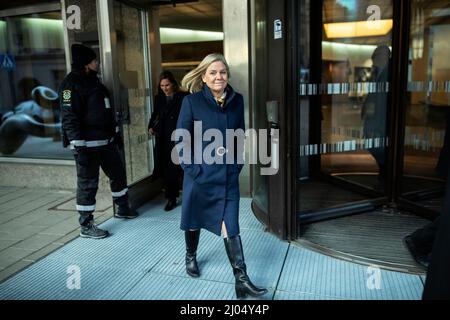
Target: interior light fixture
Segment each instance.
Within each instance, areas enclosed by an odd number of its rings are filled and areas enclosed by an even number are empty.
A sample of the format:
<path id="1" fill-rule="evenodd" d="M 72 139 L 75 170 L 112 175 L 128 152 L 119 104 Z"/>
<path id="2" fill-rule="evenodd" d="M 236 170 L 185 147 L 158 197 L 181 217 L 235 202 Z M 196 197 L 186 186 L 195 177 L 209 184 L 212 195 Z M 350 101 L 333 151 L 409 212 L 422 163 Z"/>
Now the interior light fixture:
<path id="1" fill-rule="evenodd" d="M 160 34 L 161 44 L 180 43 L 196 42 L 209 41 L 223 41 L 224 37 L 223 32 L 204 31 L 196 30 L 184 29 L 170 28 L 160 27 Z"/>
<path id="2" fill-rule="evenodd" d="M 325 23 L 324 26 L 327 38 L 344 38 L 365 37 L 386 35 L 393 27 L 393 19 L 385 19 L 383 20 L 361 21 L 348 22 L 330 23 Z"/>
<path id="3" fill-rule="evenodd" d="M 42 27 L 46 27 L 63 30 L 63 20 L 61 19 L 56 19 L 36 18 L 21 18 L 22 21 L 28 24 L 29 24 L 30 27 L 34 27 L 38 28 Z"/>

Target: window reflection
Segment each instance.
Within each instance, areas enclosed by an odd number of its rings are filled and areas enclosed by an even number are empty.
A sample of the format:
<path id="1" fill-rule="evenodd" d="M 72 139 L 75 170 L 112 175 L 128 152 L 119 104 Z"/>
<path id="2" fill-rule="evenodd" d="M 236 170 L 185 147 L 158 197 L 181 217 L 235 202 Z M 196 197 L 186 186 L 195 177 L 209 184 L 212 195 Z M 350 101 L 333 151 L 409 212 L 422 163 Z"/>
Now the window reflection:
<path id="1" fill-rule="evenodd" d="M 325 0 L 323 7 L 322 68 L 322 87 L 327 89 L 320 91 L 322 113 L 320 144 L 323 145 L 321 154 L 322 168 L 323 172 L 357 183 L 377 191 L 382 191 L 385 183 L 386 163 L 388 136 L 387 128 L 389 112 L 388 102 L 392 28 L 392 1 L 345 1 Z M 370 17 L 379 9 L 379 17 L 375 21 Z"/>
<path id="2" fill-rule="evenodd" d="M 52 12 L 0 18 L 0 155 L 5 156 L 39 158 L 71 159 L 71 153 L 64 149 L 60 141 L 60 127 L 59 104 L 57 90 L 66 72 L 66 68 L 63 38 L 63 24 L 60 11 Z"/>
<path id="3" fill-rule="evenodd" d="M 320 54 L 321 64 L 320 77 L 316 77 L 314 82 L 303 81 L 300 85 L 300 169 L 298 201 L 300 213 L 334 207 L 381 196 L 386 192 L 386 163 L 389 139 L 388 124 L 389 124 L 390 60 L 392 53 L 392 29 L 393 25 L 392 0 L 324 0 L 322 7 L 322 39 L 310 39 L 312 51 L 310 55 Z M 310 135 L 305 140 L 305 131 Z M 309 67 L 315 69 L 315 65 Z"/>
<path id="4" fill-rule="evenodd" d="M 408 82 L 408 93 L 407 97 L 404 151 L 404 172 L 402 188 L 404 195 L 427 206 L 440 206 L 439 192 L 433 194 L 429 191 L 442 189 L 450 161 L 449 153 L 450 136 L 448 130 L 449 125 L 450 93 L 450 61 L 447 56 L 450 49 L 448 38 L 450 31 L 450 4 L 446 1 L 424 1 L 414 0 L 411 7 Z M 417 191 L 429 195 L 424 197 L 419 196 Z"/>

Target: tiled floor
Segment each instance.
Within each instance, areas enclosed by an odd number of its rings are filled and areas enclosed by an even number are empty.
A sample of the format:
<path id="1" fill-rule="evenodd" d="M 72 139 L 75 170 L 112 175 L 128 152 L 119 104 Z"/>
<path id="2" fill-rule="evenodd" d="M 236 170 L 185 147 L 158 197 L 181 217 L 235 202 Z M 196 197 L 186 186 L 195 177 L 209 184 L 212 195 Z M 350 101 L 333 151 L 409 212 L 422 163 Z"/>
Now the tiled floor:
<path id="1" fill-rule="evenodd" d="M 194 279 L 186 275 L 184 267 L 184 234 L 179 228 L 180 206 L 168 213 L 163 210 L 164 200 L 159 198 L 139 209 L 140 217 L 130 220 L 110 219 L 101 225 L 111 232 L 113 236 L 100 240 L 77 238 L 4 282 L 0 286 L 0 299 L 64 299 L 195 300 L 224 300 L 235 299 L 233 274 L 226 255 L 222 239 L 206 231 L 202 231 L 198 253 L 198 260 L 202 277 Z M 288 300 L 347 299 L 420 299 L 424 284 L 419 276 L 382 270 L 335 259 L 280 240 L 267 232 L 251 213 L 250 199 L 242 198 L 241 203 L 241 234 L 249 276 L 256 285 L 265 287 L 270 290 L 262 299 Z"/>
<path id="2" fill-rule="evenodd" d="M 10 187 L 0 187 L 0 282 L 5 279 L 77 237 L 79 233 L 79 225 L 77 219 L 78 214 L 75 210 L 75 192 L 67 190 L 52 190 Z M 99 193 L 97 197 L 97 205 L 99 209 L 96 215 L 96 220 L 102 222 L 112 217 L 111 193 Z"/>

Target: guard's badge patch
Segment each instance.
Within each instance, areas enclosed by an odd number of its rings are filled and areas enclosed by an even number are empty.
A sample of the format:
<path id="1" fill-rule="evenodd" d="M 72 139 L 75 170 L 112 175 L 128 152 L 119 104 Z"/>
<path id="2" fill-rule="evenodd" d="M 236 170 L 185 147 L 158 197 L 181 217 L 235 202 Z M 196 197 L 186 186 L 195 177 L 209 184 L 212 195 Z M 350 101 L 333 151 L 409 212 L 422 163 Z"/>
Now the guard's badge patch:
<path id="1" fill-rule="evenodd" d="M 64 90 L 63 93 L 63 97 L 64 101 L 69 102 L 70 102 L 71 98 L 71 90 Z"/>

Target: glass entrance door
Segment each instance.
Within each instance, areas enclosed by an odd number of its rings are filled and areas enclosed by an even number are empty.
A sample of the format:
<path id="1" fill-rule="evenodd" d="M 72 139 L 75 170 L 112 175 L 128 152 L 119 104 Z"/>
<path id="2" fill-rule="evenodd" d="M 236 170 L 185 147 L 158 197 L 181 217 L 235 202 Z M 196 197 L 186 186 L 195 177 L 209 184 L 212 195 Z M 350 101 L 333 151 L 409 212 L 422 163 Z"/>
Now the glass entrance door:
<path id="1" fill-rule="evenodd" d="M 153 149 L 147 133 L 147 125 L 151 108 L 150 66 L 148 40 L 148 15 L 146 11 L 115 0 L 106 0 L 104 1 L 97 1 L 100 19 L 103 78 L 105 83 L 112 93 L 114 106 L 124 139 L 124 160 L 126 167 L 127 180 L 129 187 L 130 200 L 133 206 L 140 206 L 160 191 L 148 179 L 153 169 Z"/>
<path id="2" fill-rule="evenodd" d="M 152 167 L 150 162 L 151 156 L 147 130 L 150 106 L 150 90 L 148 70 L 149 70 L 149 60 L 147 52 L 147 38 L 146 17 L 144 12 L 120 2 L 114 0 L 113 5 L 114 28 L 116 33 L 116 41 L 115 45 L 117 66 L 115 79 L 119 90 L 116 96 L 119 103 L 120 113 L 125 144 L 125 154 L 128 183 L 134 183 L 145 178 L 150 175 Z"/>
<path id="3" fill-rule="evenodd" d="M 422 212 L 440 212 L 442 206 L 444 186 L 450 162 L 450 135 L 449 131 L 450 119 L 450 61 L 447 56 L 450 49 L 448 38 L 450 30 L 450 5 L 448 1 L 440 0 L 425 1 L 413 0 L 411 4 L 408 70 L 408 88 L 405 101 L 405 119 L 403 151 L 403 171 L 401 181 L 401 199 L 412 208 Z"/>
<path id="4" fill-rule="evenodd" d="M 299 223 L 315 221 L 370 210 L 381 204 L 393 204 L 431 218 L 439 213 L 442 206 L 443 190 L 449 166 L 450 156 L 449 112 L 450 108 L 450 62 L 445 55 L 450 48 L 446 36 L 450 30 L 450 3 L 442 0 L 408 2 L 407 10 L 394 14 L 394 3 L 390 0 L 369 1 L 337 0 L 324 0 L 320 2 L 301 0 L 298 9 L 298 17 L 304 17 L 306 11 L 314 20 L 298 19 L 297 61 L 298 67 L 298 95 L 295 127 L 297 143 L 296 212 Z M 407 86 L 406 92 L 392 92 L 392 78 L 394 71 L 404 69 L 405 73 L 397 71 L 397 78 Z M 401 45 L 392 42 L 393 37 L 401 41 L 400 34 L 407 36 L 407 50 L 394 52 Z M 400 14 L 406 23 L 399 25 Z M 400 61 L 394 67 L 392 60 Z M 398 35 L 393 31 L 397 25 Z M 319 38 L 317 30 L 322 30 Z"/>
<path id="5" fill-rule="evenodd" d="M 297 36 L 300 37 L 298 54 L 299 78 L 296 131 L 298 144 L 297 151 L 297 211 L 300 221 L 312 221 L 369 209 L 381 201 L 386 201 L 387 196 L 390 132 L 389 128 L 391 111 L 390 102 L 390 79 L 392 71 L 393 4 L 391 0 L 366 1 L 344 0 L 325 0 L 320 2 L 301 1 L 299 16 L 309 11 L 311 19 L 299 19 Z"/>

